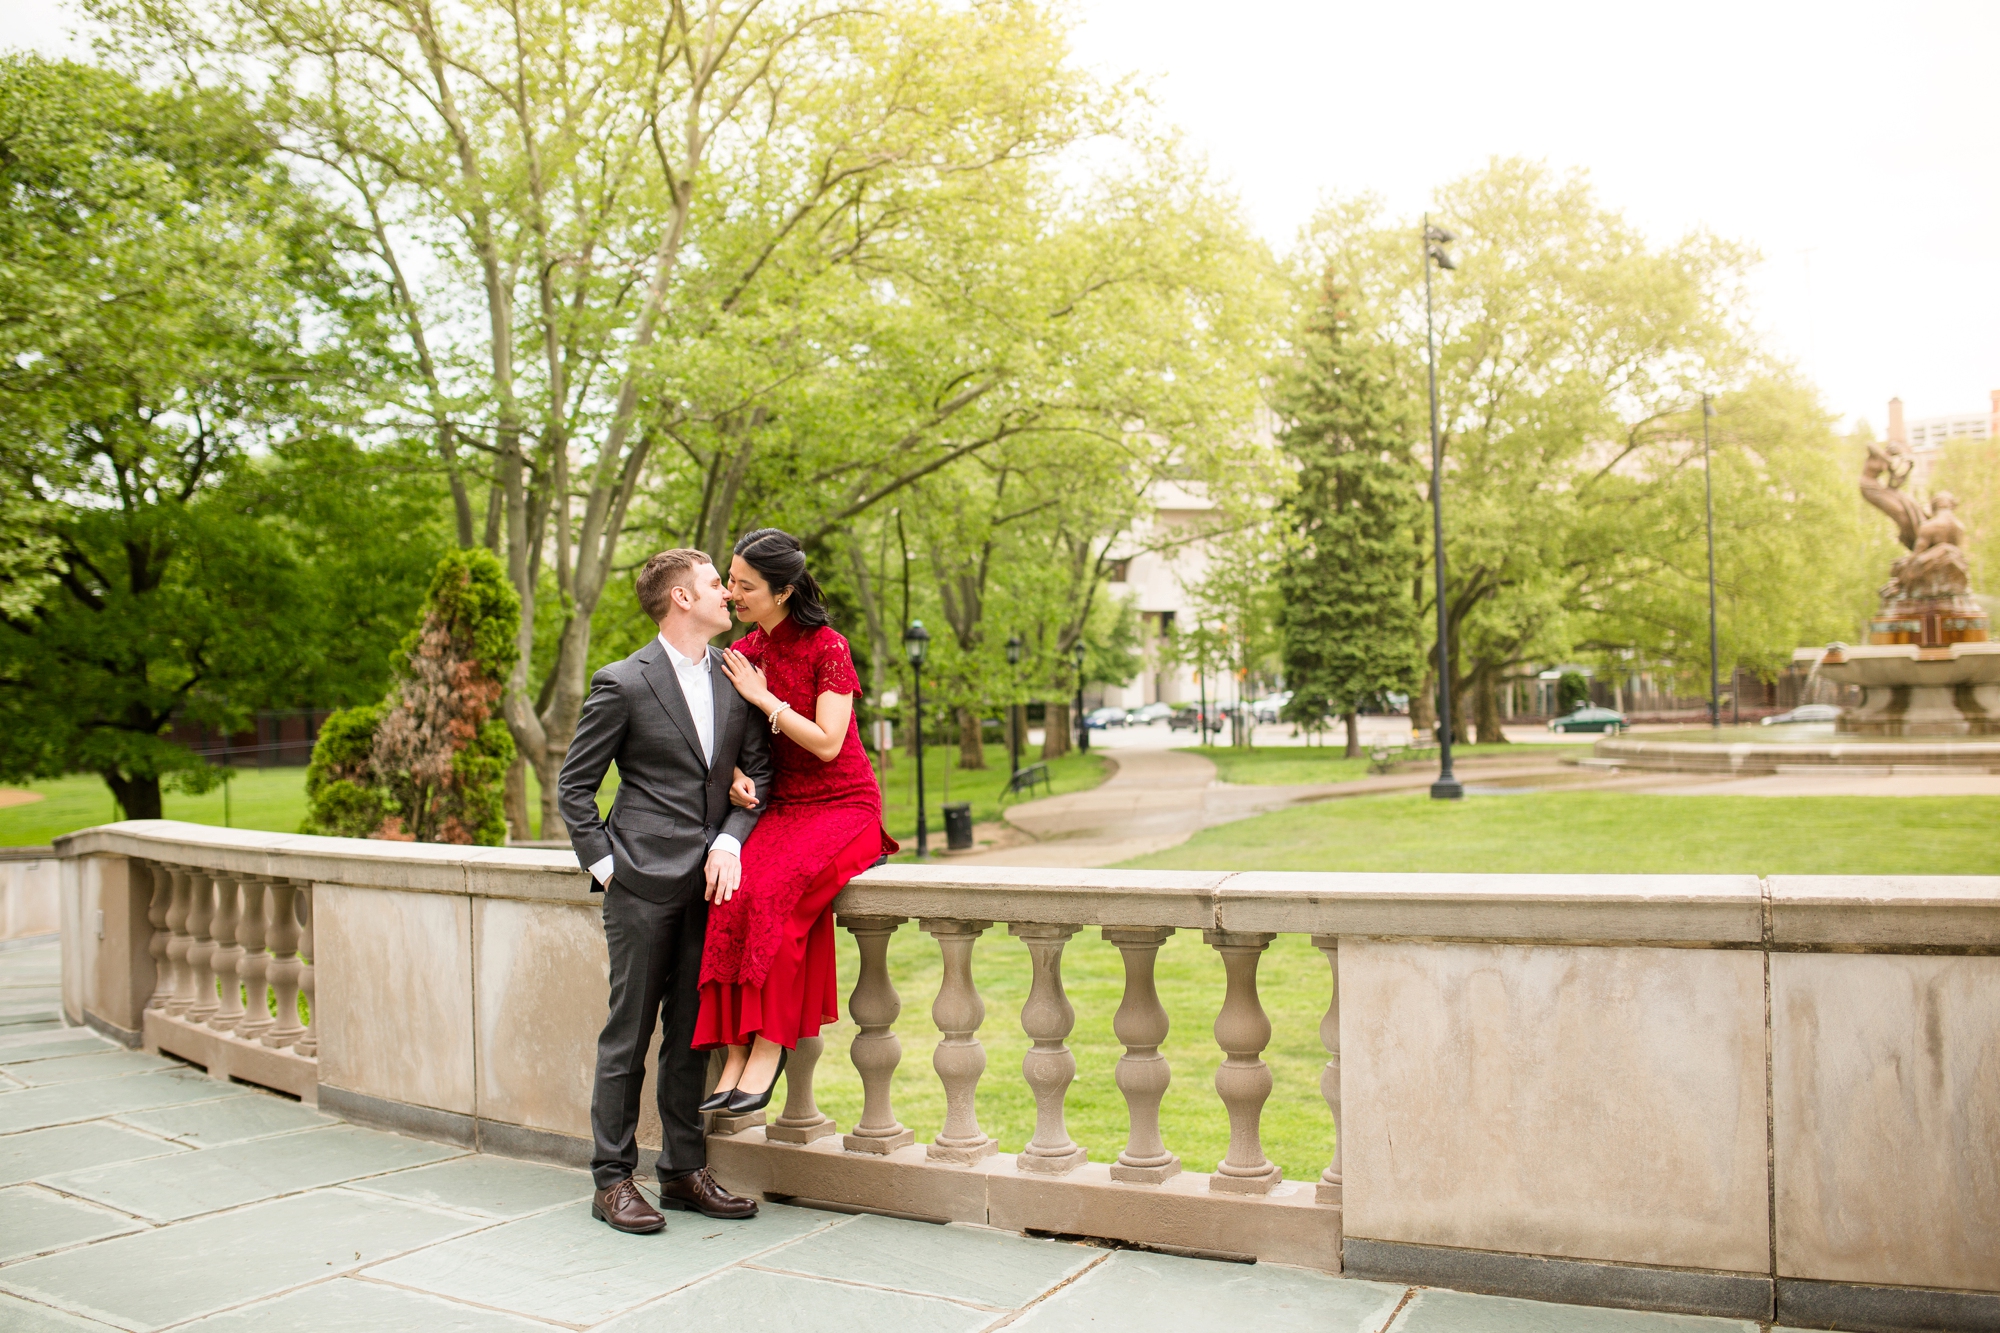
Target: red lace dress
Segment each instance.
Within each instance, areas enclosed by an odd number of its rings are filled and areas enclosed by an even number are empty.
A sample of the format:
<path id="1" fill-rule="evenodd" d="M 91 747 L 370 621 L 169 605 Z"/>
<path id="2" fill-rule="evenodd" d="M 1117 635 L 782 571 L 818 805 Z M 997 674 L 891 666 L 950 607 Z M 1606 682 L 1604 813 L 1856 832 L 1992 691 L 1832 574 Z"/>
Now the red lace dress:
<path id="1" fill-rule="evenodd" d="M 883 830 L 881 796 L 855 720 L 851 720 L 841 749 L 833 761 L 822 761 L 783 734 L 772 736 L 775 781 L 767 808 L 743 847 L 740 887 L 728 902 L 710 906 L 700 979 L 700 1007 L 693 1043 L 696 1048 L 746 1044 L 758 1034 L 787 1048 L 838 1018 L 832 900 L 850 879 L 899 846 Z M 771 693 L 810 720 L 822 692 L 858 695 L 861 689 L 846 639 L 829 626 L 803 631 L 789 617 L 770 634 L 755 629 L 732 646 L 764 671 Z"/>

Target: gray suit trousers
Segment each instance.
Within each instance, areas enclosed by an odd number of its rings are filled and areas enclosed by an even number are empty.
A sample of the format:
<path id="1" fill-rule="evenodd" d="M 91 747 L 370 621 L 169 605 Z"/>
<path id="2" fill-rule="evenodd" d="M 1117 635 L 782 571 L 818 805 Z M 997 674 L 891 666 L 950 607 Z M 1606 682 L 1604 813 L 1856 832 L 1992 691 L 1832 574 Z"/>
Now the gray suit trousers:
<path id="1" fill-rule="evenodd" d="M 591 1114 L 594 1143 L 592 1175 L 600 1190 L 634 1174 L 638 1158 L 637 1136 L 647 1051 L 656 1023 L 664 1021 L 655 1091 L 664 1137 L 657 1178 L 664 1182 L 705 1166 L 705 1142 L 696 1106 L 702 1098 L 709 1053 L 691 1048 L 699 1002 L 699 976 L 708 910 L 702 871 L 698 868 L 666 902 L 638 896 L 613 878 L 605 894 L 603 916 L 610 963 L 609 1013 L 599 1041 Z"/>

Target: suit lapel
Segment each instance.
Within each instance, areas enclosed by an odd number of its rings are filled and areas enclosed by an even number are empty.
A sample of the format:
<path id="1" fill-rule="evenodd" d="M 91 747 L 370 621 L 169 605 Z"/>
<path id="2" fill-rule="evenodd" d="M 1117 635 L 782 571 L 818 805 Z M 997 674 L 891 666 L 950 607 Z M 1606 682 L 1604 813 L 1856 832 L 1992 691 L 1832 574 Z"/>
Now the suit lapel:
<path id="1" fill-rule="evenodd" d="M 711 691 L 713 703 L 713 734 L 716 739 L 716 752 L 718 756 L 725 753 L 724 743 L 728 734 L 727 725 L 731 709 L 731 701 L 737 698 L 734 689 L 722 671 L 720 651 L 711 646 L 708 650 L 708 663 L 711 676 Z"/>
<path id="2" fill-rule="evenodd" d="M 656 641 L 641 651 L 642 675 L 666 713 L 682 734 L 698 762 L 706 770 L 708 766 L 690 709 L 666 650 Z"/>

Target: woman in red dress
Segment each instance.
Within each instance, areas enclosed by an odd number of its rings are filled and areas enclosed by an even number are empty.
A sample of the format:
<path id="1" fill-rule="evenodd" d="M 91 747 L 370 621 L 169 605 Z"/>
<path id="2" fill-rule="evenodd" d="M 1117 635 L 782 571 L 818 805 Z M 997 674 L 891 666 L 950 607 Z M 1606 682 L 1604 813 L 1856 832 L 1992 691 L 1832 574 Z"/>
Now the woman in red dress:
<path id="1" fill-rule="evenodd" d="M 745 1113 L 767 1106 L 786 1052 L 838 1017 L 831 901 L 850 878 L 899 848 L 883 829 L 881 797 L 855 720 L 853 702 L 860 689 L 848 643 L 831 625 L 796 539 L 767 527 L 739 539 L 730 568 L 730 592 L 739 617 L 758 626 L 725 653 L 723 669 L 746 702 L 770 719 L 775 776 L 769 806 L 743 848 L 741 882 L 732 895 L 718 890 L 709 913 L 700 982 L 700 1008 L 693 1043 L 696 1048 L 728 1047 L 728 1058 L 716 1090 L 701 1109 Z"/>

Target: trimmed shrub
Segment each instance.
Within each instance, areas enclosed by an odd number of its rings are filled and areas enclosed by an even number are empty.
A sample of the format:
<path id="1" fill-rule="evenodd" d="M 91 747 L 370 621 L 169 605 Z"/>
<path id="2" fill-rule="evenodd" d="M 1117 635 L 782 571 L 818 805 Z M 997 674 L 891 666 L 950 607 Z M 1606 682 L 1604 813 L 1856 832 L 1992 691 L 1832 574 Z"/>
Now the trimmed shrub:
<path id="1" fill-rule="evenodd" d="M 493 553 L 477 549 L 452 551 L 439 563 L 427 594 L 422 616 L 393 657 L 395 681 L 382 703 L 336 712 L 322 727 L 308 772 L 309 811 L 303 832 L 394 840 L 496 845 L 505 844 L 504 777 L 516 751 L 497 709 L 515 658 L 520 602 Z"/>

